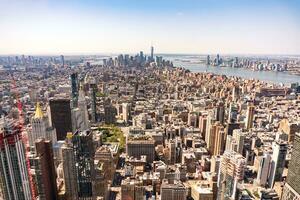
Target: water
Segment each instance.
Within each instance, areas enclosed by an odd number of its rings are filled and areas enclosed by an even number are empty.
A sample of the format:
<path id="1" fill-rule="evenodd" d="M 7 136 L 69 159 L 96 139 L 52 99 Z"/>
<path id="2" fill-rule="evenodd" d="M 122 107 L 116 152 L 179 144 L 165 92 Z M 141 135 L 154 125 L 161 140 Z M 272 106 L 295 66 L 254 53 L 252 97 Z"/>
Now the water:
<path id="1" fill-rule="evenodd" d="M 289 74 L 285 72 L 265 71 L 254 71 L 250 69 L 242 68 L 223 67 L 209 66 L 205 64 L 199 62 L 198 64 L 196 61 L 196 56 L 181 56 L 177 55 L 179 56 L 165 56 L 165 58 L 170 60 L 173 61 L 174 66 L 177 67 L 183 67 L 190 70 L 192 72 L 208 72 L 220 75 L 233 76 L 241 77 L 245 79 L 256 79 L 267 82 L 279 84 L 281 83 L 287 85 L 292 84 L 290 83 L 300 82 L 300 76 Z"/>

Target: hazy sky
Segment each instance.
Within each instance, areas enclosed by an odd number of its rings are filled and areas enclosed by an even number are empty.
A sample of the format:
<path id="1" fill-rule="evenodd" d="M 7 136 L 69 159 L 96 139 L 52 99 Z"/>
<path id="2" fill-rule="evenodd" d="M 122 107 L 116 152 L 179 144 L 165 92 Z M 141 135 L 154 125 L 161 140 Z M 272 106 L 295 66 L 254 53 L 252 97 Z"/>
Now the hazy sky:
<path id="1" fill-rule="evenodd" d="M 300 0 L 291 0 L 0 0 L 0 54 L 54 54 L 107 53 L 137 52 L 142 49 L 147 53 L 150 49 L 150 45 L 153 44 L 156 52 L 167 53 L 195 53 L 199 54 L 214 53 L 291 54 L 300 54 Z"/>

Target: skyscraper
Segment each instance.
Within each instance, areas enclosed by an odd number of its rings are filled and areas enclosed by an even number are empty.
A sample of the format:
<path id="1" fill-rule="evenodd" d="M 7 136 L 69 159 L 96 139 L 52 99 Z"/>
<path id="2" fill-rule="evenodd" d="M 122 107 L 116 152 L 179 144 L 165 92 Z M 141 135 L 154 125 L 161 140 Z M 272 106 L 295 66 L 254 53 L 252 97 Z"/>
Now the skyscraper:
<path id="1" fill-rule="evenodd" d="M 62 55 L 60 56 L 61 60 L 62 67 L 64 67 L 65 63 L 64 56 Z"/>
<path id="2" fill-rule="evenodd" d="M 199 118 L 199 126 L 202 139 L 205 140 L 206 131 L 207 121 L 207 115 L 201 115 Z"/>
<path id="3" fill-rule="evenodd" d="M 62 147 L 62 160 L 64 176 L 65 196 L 67 200 L 78 200 L 78 187 L 77 183 L 76 164 L 71 140 L 73 135 L 71 132 L 67 134 L 67 141 L 66 145 Z"/>
<path id="4" fill-rule="evenodd" d="M 215 149 L 214 147 L 213 155 L 222 155 L 225 149 L 226 137 L 226 135 L 222 126 L 219 126 L 219 127 L 216 134 L 215 143 Z"/>
<path id="5" fill-rule="evenodd" d="M 246 116 L 246 129 L 248 130 L 252 128 L 253 126 L 253 122 L 254 118 L 255 108 L 252 104 L 248 104 Z"/>
<path id="6" fill-rule="evenodd" d="M 78 74 L 76 73 L 72 73 L 70 77 L 71 79 L 71 89 L 72 99 L 72 103 L 73 107 L 77 107 L 77 104 L 79 92 L 79 85 Z"/>
<path id="7" fill-rule="evenodd" d="M 125 123 L 128 123 L 130 115 L 130 107 L 128 103 L 123 103 L 122 106 L 122 116 Z"/>
<path id="8" fill-rule="evenodd" d="M 95 152 L 93 142 L 93 136 L 92 132 L 88 131 L 83 131 L 81 132 L 77 132 L 73 135 L 72 139 L 74 156 L 75 156 L 77 180 L 78 186 L 78 194 L 79 198 L 85 198 L 92 197 L 93 193 L 92 188 L 92 183 L 95 177 L 94 172 L 94 156 Z"/>
<path id="9" fill-rule="evenodd" d="M 233 130 L 233 137 L 236 143 L 236 147 L 235 151 L 241 154 L 243 154 L 244 143 L 245 137 L 245 136 L 241 129 L 237 129 Z"/>
<path id="10" fill-rule="evenodd" d="M 207 148 L 210 148 L 210 146 L 212 143 L 212 142 L 211 139 L 212 141 L 211 134 L 213 125 L 215 122 L 216 121 L 213 115 L 211 114 L 213 113 L 209 113 L 207 117 L 207 120 L 205 134 L 205 141 L 207 145 Z"/>
<path id="11" fill-rule="evenodd" d="M 56 130 L 56 135 L 57 140 L 64 140 L 66 136 L 67 132 L 72 132 L 72 123 L 71 112 L 70 101 L 69 99 L 65 99 L 51 98 L 49 101 L 51 116 L 52 127 L 53 126 L 54 126 Z"/>
<path id="12" fill-rule="evenodd" d="M 269 171 L 271 162 L 271 155 L 269 153 L 265 153 L 262 157 L 260 161 L 259 167 L 257 175 L 257 179 L 256 180 L 257 184 L 262 186 L 266 186 L 268 178 Z"/>
<path id="13" fill-rule="evenodd" d="M 240 97 L 240 89 L 239 85 L 234 85 L 233 89 L 232 90 L 232 99 L 235 103 Z"/>
<path id="14" fill-rule="evenodd" d="M 278 141 L 274 142 L 273 142 L 272 146 L 273 152 L 271 163 L 271 166 L 268 181 L 268 186 L 272 188 L 276 180 L 277 181 L 282 181 L 282 176 L 285 165 L 286 156 L 287 152 L 288 146 L 286 143 Z"/>
<path id="15" fill-rule="evenodd" d="M 238 187 L 238 183 L 242 181 L 244 177 L 244 173 L 246 165 L 246 161 L 244 157 L 240 154 L 233 151 L 225 151 L 221 159 L 220 170 L 218 178 L 218 199 L 222 199 L 226 200 L 235 199 L 236 197 Z"/>
<path id="16" fill-rule="evenodd" d="M 217 106 L 214 111 L 215 119 L 221 123 L 222 124 L 224 123 L 225 109 L 224 103 L 223 102 L 219 102 L 218 101 Z"/>
<path id="17" fill-rule="evenodd" d="M 228 123 L 233 123 L 237 122 L 238 107 L 237 106 L 235 103 L 230 103 L 229 110 L 228 119 Z"/>
<path id="18" fill-rule="evenodd" d="M 299 177 L 300 171 L 300 159 L 299 161 L 300 155 L 300 133 L 296 133 L 294 140 L 293 148 L 292 153 L 291 159 L 289 165 L 288 172 L 287 181 L 284 187 L 283 191 L 282 200 L 296 200 L 300 199 L 300 175 Z"/>
<path id="19" fill-rule="evenodd" d="M 52 142 L 49 140 L 39 139 L 35 141 L 36 149 L 36 154 L 34 159 L 33 159 L 37 189 L 37 193 L 40 199 L 49 200 L 54 200 L 58 199 L 57 192 L 56 177 L 56 173 L 54 165 L 53 151 L 52 146 Z"/>
<path id="20" fill-rule="evenodd" d="M 44 139 L 52 141 L 52 143 L 55 143 L 56 141 L 56 129 L 50 126 L 48 117 L 44 115 L 39 103 L 37 103 L 36 108 L 35 114 L 32 118 L 31 121 L 32 129 L 30 133 L 29 134 L 29 145 L 32 147 L 34 147 L 35 141 L 40 138 L 44 138 Z"/>
<path id="21" fill-rule="evenodd" d="M 117 110 L 116 109 L 111 103 L 112 102 L 105 102 L 104 109 L 104 119 L 105 123 L 109 124 L 114 123 L 115 123 L 116 119 Z"/>
<path id="22" fill-rule="evenodd" d="M 211 127 L 209 137 L 208 135 L 209 139 L 207 145 L 209 152 L 213 155 L 219 155 L 221 152 L 223 148 L 225 141 L 224 134 L 222 136 L 222 133 L 224 133 L 224 128 L 223 127 L 220 123 L 221 122 L 215 122 Z"/>
<path id="23" fill-rule="evenodd" d="M 95 123 L 96 121 L 97 114 L 96 103 L 96 87 L 90 87 L 89 91 L 91 100 L 91 122 Z"/>
<path id="24" fill-rule="evenodd" d="M 65 181 L 66 195 L 69 199 L 92 199 L 94 194 L 93 191 L 93 184 L 95 180 L 94 167 L 94 156 L 95 152 L 93 142 L 93 136 L 92 132 L 88 131 L 77 131 L 75 134 L 68 133 L 67 138 L 67 145 L 63 149 L 63 169 L 65 177 Z"/>
<path id="25" fill-rule="evenodd" d="M 26 164 L 25 149 L 24 145 L 22 141 L 21 130 L 20 124 L 16 123 L 13 121 L 6 121 L 3 117 L 0 121 L 0 160 L 1 158 L 0 167 L 0 183 L 1 191 L 5 200 L 17 200 L 15 199 L 29 200 L 33 199 L 33 195 L 31 191 L 30 178 L 28 173 L 28 169 Z"/>
<path id="26" fill-rule="evenodd" d="M 221 55 L 217 54 L 216 59 L 216 64 L 217 66 L 221 64 L 220 60 L 220 56 Z"/>
<path id="27" fill-rule="evenodd" d="M 154 60 L 154 48 L 155 47 L 151 46 L 151 62 L 155 61 Z"/>
<path id="28" fill-rule="evenodd" d="M 88 117 L 88 113 L 87 106 L 84 93 L 83 89 L 81 88 L 79 91 L 78 103 L 78 107 L 80 111 L 82 119 L 83 124 L 83 128 L 80 130 L 86 130 L 90 127 Z"/>
<path id="29" fill-rule="evenodd" d="M 210 61 L 210 56 L 208 55 L 207 54 L 206 65 L 210 65 L 211 64 Z"/>

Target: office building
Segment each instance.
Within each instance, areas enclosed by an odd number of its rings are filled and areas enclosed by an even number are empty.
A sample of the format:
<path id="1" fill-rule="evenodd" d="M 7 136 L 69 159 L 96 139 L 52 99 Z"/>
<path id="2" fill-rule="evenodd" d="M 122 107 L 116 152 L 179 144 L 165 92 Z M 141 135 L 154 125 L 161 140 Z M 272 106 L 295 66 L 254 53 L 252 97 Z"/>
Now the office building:
<path id="1" fill-rule="evenodd" d="M 289 165 L 287 179 L 286 183 L 283 190 L 282 200 L 296 200 L 300 199 L 300 159 L 299 161 L 300 155 L 300 133 L 296 133 L 295 135 L 294 142 L 291 159 Z"/>
<path id="2" fill-rule="evenodd" d="M 92 132 L 88 131 L 77 131 L 75 134 L 68 133 L 66 146 L 62 149 L 63 155 L 63 167 L 65 183 L 65 187 L 66 195 L 68 199 L 80 199 L 78 200 L 92 199 L 95 192 L 93 194 L 93 184 L 95 180 L 94 158 L 95 152 L 93 142 L 93 136 Z"/>
<path id="3" fill-rule="evenodd" d="M 232 99 L 235 103 L 240 97 L 240 87 L 237 85 L 236 84 L 233 88 L 232 93 Z"/>
<path id="4" fill-rule="evenodd" d="M 65 139 L 67 132 L 72 132 L 72 121 L 71 112 L 70 101 L 69 99 L 57 98 L 51 98 L 49 101 L 51 115 L 51 119 L 52 125 L 56 130 L 56 136 L 57 140 L 65 140 Z"/>
<path id="5" fill-rule="evenodd" d="M 141 200 L 146 198 L 146 191 L 144 186 L 143 185 L 142 181 L 136 180 L 130 180 L 129 178 L 124 180 L 123 180 L 121 184 L 121 200 Z"/>
<path id="6" fill-rule="evenodd" d="M 215 62 L 217 66 L 221 64 L 220 57 L 220 55 L 218 53 L 216 57 L 216 62 Z"/>
<path id="7" fill-rule="evenodd" d="M 220 153 L 224 150 L 225 142 L 225 134 L 223 126 L 218 121 L 211 125 L 210 133 L 208 136 L 209 140 L 207 141 L 209 142 L 207 145 L 209 152 L 213 155 L 220 155 Z"/>
<path id="8" fill-rule="evenodd" d="M 161 200 L 185 200 L 187 196 L 187 190 L 183 184 L 179 181 L 175 181 L 174 185 L 166 182 L 163 182 L 161 186 Z"/>
<path id="9" fill-rule="evenodd" d="M 147 162 L 153 163 L 152 162 L 154 161 L 155 157 L 155 141 L 150 137 L 144 136 L 138 137 L 133 137 L 127 137 L 126 148 L 128 156 L 132 156 L 139 159 L 144 155 L 146 156 Z"/>
<path id="10" fill-rule="evenodd" d="M 82 114 L 81 113 L 82 117 L 84 126 L 84 130 L 86 130 L 90 128 L 88 112 L 87 107 L 87 105 L 83 89 L 81 88 L 79 92 L 78 104 L 78 108 L 79 108 Z"/>
<path id="11" fill-rule="evenodd" d="M 211 64 L 210 61 L 210 56 L 208 55 L 207 54 L 206 65 L 210 65 Z"/>
<path id="12" fill-rule="evenodd" d="M 60 56 L 62 67 L 66 66 L 65 65 L 65 60 L 63 55 Z"/>
<path id="13" fill-rule="evenodd" d="M 197 113 L 190 112 L 189 114 L 188 112 L 188 126 L 191 126 L 197 128 L 199 125 L 198 126 L 199 122 L 199 118 L 197 114 Z"/>
<path id="14" fill-rule="evenodd" d="M 72 107 L 77 107 L 77 104 L 79 92 L 79 86 L 80 86 L 78 77 L 78 73 L 72 73 L 70 77 L 71 81 L 71 89 L 72 103 Z"/>
<path id="15" fill-rule="evenodd" d="M 218 103 L 215 109 L 214 110 L 214 118 L 222 124 L 224 123 L 225 117 L 225 107 L 223 102 L 218 102 Z"/>
<path id="16" fill-rule="evenodd" d="M 72 138 L 72 133 L 68 133 L 67 137 L 68 141 L 67 142 L 62 148 L 62 160 L 63 168 L 64 180 L 65 196 L 66 200 L 78 200 L 78 186 L 76 168 L 76 163 L 71 140 Z"/>
<path id="17" fill-rule="evenodd" d="M 1 192 L 5 200 L 14 200 L 19 199 L 26 200 L 30 200 L 33 198 L 32 187 L 33 185 L 30 178 L 29 170 L 27 166 L 25 154 L 25 148 L 22 140 L 21 129 L 21 125 L 13 121 L 6 121 L 3 117 L 0 120 L 0 160 L 1 158 L 0 167 L 0 182 Z"/>
<path id="18" fill-rule="evenodd" d="M 227 200 L 235 199 L 236 197 L 239 183 L 243 182 L 245 168 L 246 166 L 246 161 L 244 157 L 240 154 L 236 152 L 232 151 L 225 151 L 221 158 L 220 169 L 219 175 L 218 178 L 218 199 L 222 199 Z"/>
<path id="19" fill-rule="evenodd" d="M 213 148 L 211 147 L 214 142 L 213 138 L 211 138 L 212 133 L 215 133 L 215 129 L 212 129 L 217 127 L 213 126 L 216 121 L 214 117 L 213 118 L 212 113 L 210 113 L 207 117 L 206 131 L 205 136 L 205 141 L 207 145 L 208 150 Z"/>
<path id="20" fill-rule="evenodd" d="M 222 126 L 218 126 L 218 129 L 216 130 L 215 143 L 213 151 L 213 155 L 222 155 L 225 149 L 226 139 L 226 135 L 223 127 Z"/>
<path id="21" fill-rule="evenodd" d="M 32 129 L 29 133 L 29 144 L 31 148 L 34 148 L 36 140 L 41 138 L 44 139 L 52 141 L 52 143 L 55 143 L 56 141 L 56 129 L 50 126 L 48 117 L 44 115 L 39 103 L 37 103 L 35 113 L 31 120 Z"/>
<path id="22" fill-rule="evenodd" d="M 267 185 L 268 178 L 271 162 L 271 156 L 270 154 L 266 152 L 261 158 L 260 161 L 258 170 L 257 177 L 256 181 L 258 185 L 263 186 L 263 187 Z"/>
<path id="23" fill-rule="evenodd" d="M 233 134 L 232 136 L 236 144 L 236 149 L 231 149 L 243 155 L 244 143 L 245 138 L 245 134 L 243 133 L 241 129 L 235 129 L 234 131 L 233 129 Z"/>
<path id="24" fill-rule="evenodd" d="M 238 109 L 237 104 L 233 103 L 230 103 L 228 117 L 228 123 L 236 123 L 237 121 Z"/>
<path id="25" fill-rule="evenodd" d="M 83 131 L 89 129 L 90 127 L 88 116 L 88 113 L 87 106 L 84 93 L 82 89 L 80 89 L 79 94 L 77 105 L 79 107 L 74 107 L 72 110 L 72 131 L 74 132 L 78 130 Z"/>
<path id="26" fill-rule="evenodd" d="M 135 200 L 135 186 L 134 184 L 126 183 L 122 183 L 121 188 L 121 200 Z"/>
<path id="27" fill-rule="evenodd" d="M 273 152 L 272 157 L 271 164 L 268 181 L 268 185 L 271 189 L 274 185 L 275 181 L 282 181 L 282 176 L 285 165 L 286 157 L 288 146 L 286 143 L 278 141 L 276 141 L 272 143 L 272 148 Z"/>
<path id="28" fill-rule="evenodd" d="M 90 87 L 89 91 L 91 102 L 91 122 L 94 123 L 96 122 L 97 118 L 97 114 L 96 99 L 96 86 L 94 87 Z"/>
<path id="29" fill-rule="evenodd" d="M 229 123 L 231 122 L 227 123 L 226 128 L 226 132 L 225 130 L 226 134 L 227 135 L 233 135 L 233 130 L 241 128 L 240 127 L 240 123 Z"/>
<path id="30" fill-rule="evenodd" d="M 151 62 L 155 61 L 154 60 L 154 48 L 155 47 L 151 46 L 151 54 L 150 59 L 151 57 Z"/>
<path id="31" fill-rule="evenodd" d="M 248 130 L 252 128 L 253 126 L 254 115 L 255 111 L 255 107 L 251 104 L 249 104 L 247 108 L 246 119 L 245 123 L 246 123 L 245 129 L 246 128 Z"/>
<path id="32" fill-rule="evenodd" d="M 175 164 L 177 156 L 176 151 L 176 141 L 172 140 L 169 140 L 167 144 L 168 152 L 167 158 L 168 160 L 168 164 L 172 165 Z"/>
<path id="33" fill-rule="evenodd" d="M 204 141 L 205 139 L 206 130 L 207 122 L 207 116 L 205 115 L 201 115 L 199 118 L 199 127 L 201 136 Z"/>
<path id="34" fill-rule="evenodd" d="M 37 194 L 39 198 L 39 199 L 48 200 L 56 200 L 58 199 L 57 192 L 56 175 L 56 171 L 54 165 L 53 151 L 52 146 L 52 142 L 49 140 L 42 139 L 38 139 L 35 143 L 36 148 L 36 154 L 34 159 L 33 160 L 34 165 L 35 177 L 37 189 Z"/>
<path id="35" fill-rule="evenodd" d="M 213 200 L 213 191 L 208 182 L 206 181 L 198 181 L 200 182 L 196 182 L 191 185 L 191 196 L 193 199 L 194 200 Z"/>
<path id="36" fill-rule="evenodd" d="M 123 103 L 122 106 L 122 114 L 123 120 L 126 124 L 127 123 L 129 122 L 130 114 L 130 105 L 127 103 Z"/>
<path id="37" fill-rule="evenodd" d="M 108 103 L 105 103 L 104 108 L 104 122 L 108 124 L 115 123 L 116 121 L 117 110 L 110 102 L 106 102 Z"/>
<path id="38" fill-rule="evenodd" d="M 288 141 L 289 143 L 293 143 L 295 136 L 296 133 L 299 132 L 300 132 L 300 123 L 294 122 L 288 119 L 282 119 L 279 124 L 279 131 L 281 131 L 288 135 Z"/>
<path id="39" fill-rule="evenodd" d="M 244 146 L 244 142 L 245 138 L 244 133 L 240 130 L 242 129 L 236 129 L 234 130 L 233 131 L 233 135 L 227 135 L 225 150 L 228 151 L 233 151 L 238 153 L 243 154 Z"/>

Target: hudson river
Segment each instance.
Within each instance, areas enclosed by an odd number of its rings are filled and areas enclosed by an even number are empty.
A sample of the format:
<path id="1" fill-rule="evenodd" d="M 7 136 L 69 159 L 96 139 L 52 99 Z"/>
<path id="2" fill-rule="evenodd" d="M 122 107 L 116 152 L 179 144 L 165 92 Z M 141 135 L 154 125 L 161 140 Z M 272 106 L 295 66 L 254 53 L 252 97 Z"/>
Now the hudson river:
<path id="1" fill-rule="evenodd" d="M 220 75 L 232 76 L 236 76 L 241 77 L 247 79 L 257 79 L 262 81 L 275 83 L 280 84 L 280 83 L 287 84 L 295 83 L 296 82 L 300 82 L 300 76 L 289 74 L 285 72 L 265 71 L 254 71 L 250 69 L 243 68 L 221 67 L 212 66 L 208 66 L 202 63 L 193 63 L 193 58 L 192 61 L 184 59 L 183 61 L 181 56 L 171 56 L 165 58 L 173 61 L 174 66 L 177 67 L 183 67 L 190 70 L 192 72 L 208 72 Z"/>

